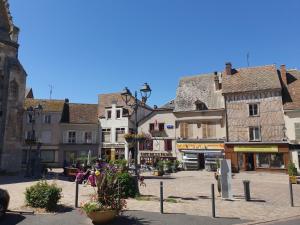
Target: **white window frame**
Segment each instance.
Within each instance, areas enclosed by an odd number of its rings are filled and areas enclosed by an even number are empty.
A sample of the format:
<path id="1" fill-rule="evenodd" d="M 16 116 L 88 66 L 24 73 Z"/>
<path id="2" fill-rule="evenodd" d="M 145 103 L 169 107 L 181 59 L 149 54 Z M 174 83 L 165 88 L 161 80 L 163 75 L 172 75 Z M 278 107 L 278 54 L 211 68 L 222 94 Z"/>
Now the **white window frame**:
<path id="1" fill-rule="evenodd" d="M 123 143 L 123 142 L 119 142 L 118 139 L 118 131 L 124 131 L 123 135 L 124 134 L 125 136 L 126 129 L 123 127 L 119 128 L 116 128 L 115 131 L 116 136 L 115 134 L 116 141 L 115 139 L 116 143 Z M 125 143 L 125 139 L 124 138 L 124 143 Z"/>
<path id="2" fill-rule="evenodd" d="M 105 143 L 111 143 L 112 135 L 112 129 L 110 128 L 102 128 L 102 142 Z M 103 141 L 104 132 L 107 132 L 109 129 L 110 135 L 109 142 L 106 142 L 104 139 Z"/>
<path id="3" fill-rule="evenodd" d="M 106 118 L 107 120 L 111 120 L 112 118 L 112 109 L 107 109 L 105 115 L 106 113 Z M 110 119 L 108 116 L 108 112 L 110 112 Z"/>
<path id="4" fill-rule="evenodd" d="M 67 131 L 67 143 L 70 144 L 76 144 L 77 140 L 76 135 L 77 137 L 77 132 L 74 130 L 71 130 Z M 70 142 L 70 136 L 69 136 L 71 132 L 74 132 L 75 133 L 75 137 L 74 142 Z"/>
<path id="5" fill-rule="evenodd" d="M 84 131 L 83 134 L 83 140 L 84 144 L 92 144 L 93 140 L 93 132 L 91 131 Z M 90 133 L 90 139 L 89 142 L 87 138 L 86 140 L 86 134 L 89 133 Z"/>
<path id="6" fill-rule="evenodd" d="M 252 126 L 248 128 L 249 142 L 258 142 L 262 140 L 261 133 L 261 127 L 257 126 Z M 259 133 L 259 137 L 258 140 L 255 136 L 255 130 L 257 128 Z M 254 139 L 252 140 L 251 141 L 250 134 L 252 128 L 253 130 L 252 129 Z"/>
<path id="7" fill-rule="evenodd" d="M 116 111 L 116 119 L 121 119 L 122 117 L 122 109 L 121 108 L 117 108 Z M 118 113 L 119 110 L 120 114 L 120 117 L 117 117 Z"/>
<path id="8" fill-rule="evenodd" d="M 249 117 L 256 117 L 260 116 L 260 110 L 259 103 L 249 103 L 248 106 L 248 113 Z M 255 114 L 251 115 L 250 110 L 251 105 L 252 107 L 252 114 L 254 112 L 253 107 L 255 104 L 257 107 L 257 114 Z"/>

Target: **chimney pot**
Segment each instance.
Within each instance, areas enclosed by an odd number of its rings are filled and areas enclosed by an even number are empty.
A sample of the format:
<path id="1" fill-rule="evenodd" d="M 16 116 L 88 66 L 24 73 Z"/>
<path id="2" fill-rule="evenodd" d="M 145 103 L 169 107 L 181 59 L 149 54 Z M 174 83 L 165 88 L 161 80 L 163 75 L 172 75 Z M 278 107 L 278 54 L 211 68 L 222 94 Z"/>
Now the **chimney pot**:
<path id="1" fill-rule="evenodd" d="M 226 75 L 232 75 L 232 66 L 231 62 L 227 62 L 226 64 L 225 62 L 225 67 Z"/>
<path id="2" fill-rule="evenodd" d="M 280 66 L 280 71 L 282 80 L 285 85 L 287 85 L 287 79 L 286 68 L 286 64 L 285 66 L 284 64 Z"/>

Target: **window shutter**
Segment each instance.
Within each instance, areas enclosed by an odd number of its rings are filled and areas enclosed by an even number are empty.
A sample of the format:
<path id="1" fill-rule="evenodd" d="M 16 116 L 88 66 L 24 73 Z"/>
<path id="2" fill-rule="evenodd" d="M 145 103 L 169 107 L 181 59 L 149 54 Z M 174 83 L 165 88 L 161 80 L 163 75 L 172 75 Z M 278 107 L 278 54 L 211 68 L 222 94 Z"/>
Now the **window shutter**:
<path id="1" fill-rule="evenodd" d="M 193 130 L 194 124 L 190 123 L 191 124 L 187 124 L 187 136 L 186 134 L 187 138 L 193 138 Z"/>
<path id="2" fill-rule="evenodd" d="M 207 125 L 208 131 L 208 138 L 215 138 L 216 136 L 216 128 L 215 124 L 212 123 Z"/>
<path id="3" fill-rule="evenodd" d="M 63 143 L 68 143 L 68 131 L 64 131 L 63 134 Z"/>
<path id="4" fill-rule="evenodd" d="M 180 136 L 183 138 L 185 138 L 185 132 L 184 134 L 185 128 L 184 127 L 184 123 L 180 123 Z"/>
<path id="5" fill-rule="evenodd" d="M 202 136 L 203 138 L 207 138 L 208 137 L 207 130 L 207 125 L 208 124 L 204 123 L 202 125 Z"/>
<path id="6" fill-rule="evenodd" d="M 295 123 L 295 136 L 296 140 L 300 140 L 300 123 Z"/>
<path id="7" fill-rule="evenodd" d="M 92 143 L 95 144 L 97 143 L 97 132 L 96 131 L 92 131 Z"/>
<path id="8" fill-rule="evenodd" d="M 84 142 L 81 140 L 83 140 L 82 136 L 83 138 L 83 132 L 77 131 L 76 132 L 76 143 L 75 141 L 76 145 L 78 142 L 78 144 Z"/>

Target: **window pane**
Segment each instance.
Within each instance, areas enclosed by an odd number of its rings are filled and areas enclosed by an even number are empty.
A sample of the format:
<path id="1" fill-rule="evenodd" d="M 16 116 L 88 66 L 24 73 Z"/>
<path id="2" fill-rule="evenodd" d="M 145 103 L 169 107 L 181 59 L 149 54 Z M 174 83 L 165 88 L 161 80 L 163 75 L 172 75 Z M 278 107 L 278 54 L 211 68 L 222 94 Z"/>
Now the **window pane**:
<path id="1" fill-rule="evenodd" d="M 269 168 L 270 166 L 270 154 L 261 153 L 256 155 L 257 161 L 257 167 L 264 168 Z"/>
<path id="2" fill-rule="evenodd" d="M 254 128 L 249 128 L 249 134 L 250 140 L 254 140 L 253 129 Z"/>
<path id="3" fill-rule="evenodd" d="M 259 128 L 254 128 L 255 136 L 255 140 L 259 140 L 260 138 L 260 133 Z"/>
<path id="4" fill-rule="evenodd" d="M 44 150 L 42 151 L 41 152 L 41 158 L 42 162 L 55 162 L 55 151 L 51 150 Z"/>
<path id="5" fill-rule="evenodd" d="M 116 112 L 116 117 L 119 118 L 121 117 L 121 112 L 122 111 L 118 110 Z"/>
<path id="6" fill-rule="evenodd" d="M 164 123 L 159 123 L 159 131 L 164 131 Z"/>
<path id="7" fill-rule="evenodd" d="M 271 154 L 270 157 L 270 166 L 276 168 L 280 168 L 284 169 L 285 167 L 283 158 L 283 154 Z"/>
<path id="8" fill-rule="evenodd" d="M 249 106 L 249 115 L 253 116 L 251 115 L 253 115 L 252 111 L 253 112 L 251 103 Z"/>

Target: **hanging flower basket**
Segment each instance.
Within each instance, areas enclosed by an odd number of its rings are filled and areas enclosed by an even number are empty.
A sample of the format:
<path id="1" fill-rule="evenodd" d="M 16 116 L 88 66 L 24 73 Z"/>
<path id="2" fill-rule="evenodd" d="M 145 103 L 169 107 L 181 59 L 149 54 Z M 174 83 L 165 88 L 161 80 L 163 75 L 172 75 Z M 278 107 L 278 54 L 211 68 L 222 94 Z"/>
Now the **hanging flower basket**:
<path id="1" fill-rule="evenodd" d="M 133 134 L 125 134 L 124 137 L 127 143 L 132 143 L 134 141 L 135 137 L 135 135 Z"/>

